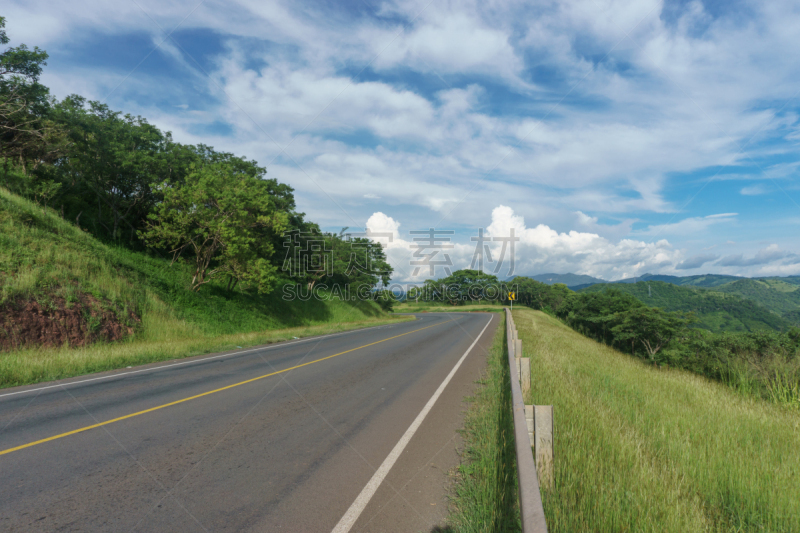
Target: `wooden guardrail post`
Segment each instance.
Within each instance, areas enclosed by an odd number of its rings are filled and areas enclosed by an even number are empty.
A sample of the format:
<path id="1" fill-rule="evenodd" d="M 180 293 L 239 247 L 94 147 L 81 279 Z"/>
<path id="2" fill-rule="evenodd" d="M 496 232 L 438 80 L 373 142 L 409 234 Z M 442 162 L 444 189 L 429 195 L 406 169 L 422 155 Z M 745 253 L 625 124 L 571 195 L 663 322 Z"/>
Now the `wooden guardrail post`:
<path id="1" fill-rule="evenodd" d="M 528 431 L 529 438 L 531 447 L 534 447 L 534 405 L 525 405 L 525 415 Z"/>
<path id="2" fill-rule="evenodd" d="M 524 398 L 530 393 L 531 381 L 531 373 L 530 358 L 519 358 L 518 360 L 520 364 L 520 374 L 521 389 Z"/>
<path id="3" fill-rule="evenodd" d="M 553 483 L 554 442 L 553 435 L 553 405 L 535 405 L 533 408 L 533 426 L 534 453 L 538 476 L 541 486 L 551 488 Z"/>

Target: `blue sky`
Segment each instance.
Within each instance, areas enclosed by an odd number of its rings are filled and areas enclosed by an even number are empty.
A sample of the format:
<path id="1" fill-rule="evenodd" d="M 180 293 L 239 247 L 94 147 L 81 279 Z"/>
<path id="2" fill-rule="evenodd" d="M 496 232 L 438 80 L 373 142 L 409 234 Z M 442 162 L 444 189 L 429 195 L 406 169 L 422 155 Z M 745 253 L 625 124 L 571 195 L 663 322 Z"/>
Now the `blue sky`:
<path id="1" fill-rule="evenodd" d="M 344 2 L 87 1 L 80 8 L 43 0 L 10 1 L 2 9 L 13 44 L 39 45 L 51 54 L 43 80 L 59 98 L 75 92 L 129 113 L 143 115 L 182 142 L 207 144 L 259 160 L 272 176 L 295 187 L 299 208 L 328 229 L 367 227 L 395 234 L 386 248 L 399 280 L 412 280 L 408 231 L 432 227 L 454 230 L 453 266 L 467 267 L 475 249 L 469 238 L 482 226 L 498 237 L 516 229 L 516 273 L 575 272 L 615 279 L 651 272 L 686 275 L 709 272 L 746 275 L 800 275 L 800 205 L 798 109 L 800 105 L 800 8 L 792 2 L 605 1 L 601 0 L 518 2 Z"/>

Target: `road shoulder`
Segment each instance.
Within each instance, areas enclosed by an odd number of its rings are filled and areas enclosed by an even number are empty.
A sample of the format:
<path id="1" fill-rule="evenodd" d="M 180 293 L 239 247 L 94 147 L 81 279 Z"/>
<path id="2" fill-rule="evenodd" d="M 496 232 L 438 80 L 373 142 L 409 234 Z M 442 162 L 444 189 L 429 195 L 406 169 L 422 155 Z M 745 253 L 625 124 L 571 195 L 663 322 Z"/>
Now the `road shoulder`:
<path id="1" fill-rule="evenodd" d="M 493 319 L 451 380 L 389 473 L 352 528 L 353 532 L 382 532 L 441 531 L 445 530 L 449 507 L 449 498 L 452 493 L 454 478 L 451 474 L 460 465 L 463 440 L 461 434 L 468 405 L 465 399 L 475 393 L 479 379 L 485 368 L 496 329 L 501 322 L 496 314 Z"/>

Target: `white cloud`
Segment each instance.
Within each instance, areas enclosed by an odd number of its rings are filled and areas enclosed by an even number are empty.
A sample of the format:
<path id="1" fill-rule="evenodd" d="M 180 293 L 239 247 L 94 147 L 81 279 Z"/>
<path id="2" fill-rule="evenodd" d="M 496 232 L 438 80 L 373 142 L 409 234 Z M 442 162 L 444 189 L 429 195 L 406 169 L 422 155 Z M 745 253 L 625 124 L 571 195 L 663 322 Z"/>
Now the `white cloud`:
<path id="1" fill-rule="evenodd" d="M 208 94 L 213 103 L 190 102 L 181 94 L 167 110 L 156 108 L 147 97 L 173 88 L 139 71 L 124 80 L 126 72 L 97 66 L 89 56 L 79 65 L 50 60 L 43 79 L 60 98 L 73 91 L 100 99 L 124 79 L 113 106 L 144 115 L 183 142 L 202 142 L 268 163 L 270 175 L 296 188 L 299 208 L 321 224 L 351 224 L 369 217 L 378 198 L 382 209 L 422 227 L 443 223 L 464 227 L 503 223 L 503 212 L 491 212 L 500 203 L 528 221 L 530 268 L 580 268 L 610 277 L 644 268 L 674 268 L 687 254 L 686 265 L 713 241 L 757 242 L 758 227 L 738 224 L 736 214 L 706 215 L 701 202 L 715 187 L 697 188 L 698 196 L 682 196 L 687 174 L 722 165 L 742 166 L 742 172 L 723 172 L 715 180 L 754 179 L 748 171 L 756 160 L 768 177 L 787 180 L 796 178 L 797 163 L 761 164 L 761 158 L 795 152 L 800 122 L 797 115 L 800 51 L 796 44 L 800 15 L 793 2 L 745 3 L 723 14 L 708 12 L 699 1 L 677 6 L 656 0 L 576 0 L 487 4 L 466 0 L 431 4 L 426 0 L 358 5 L 358 16 L 335 5 L 247 0 L 226 4 L 143 0 L 137 3 L 91 1 L 79 10 L 52 0 L 13 0 L 5 9 L 11 38 L 72 54 L 75 43 L 100 34 L 112 39 L 145 34 L 156 44 L 164 38 L 160 28 L 212 32 L 224 42 L 224 51 L 209 60 L 211 81 L 169 40 L 155 55 L 189 73 L 185 83 Z M 750 196 L 754 205 L 769 188 L 756 184 L 731 189 L 733 197 Z M 233 134 L 197 134 L 216 120 L 231 125 Z M 655 223 L 658 213 L 683 212 L 686 204 L 691 210 L 679 222 Z M 760 266 L 728 258 L 726 269 L 752 269 Z M 633 223 L 645 223 L 645 230 L 632 231 Z M 472 256 L 468 246 L 460 252 L 467 260 Z M 747 18 L 733 11 L 747 9 Z"/>
<path id="2" fill-rule="evenodd" d="M 509 236 L 511 228 L 520 239 L 516 252 L 518 260 L 516 271 L 521 274 L 533 274 L 543 272 L 574 272 L 609 279 L 618 279 L 657 269 L 662 270 L 675 264 L 682 256 L 681 252 L 673 248 L 668 241 L 663 239 L 656 242 L 650 242 L 622 239 L 615 243 L 596 234 L 576 231 L 558 232 L 543 223 L 531 228 L 526 227 L 523 217 L 516 215 L 510 207 L 501 205 L 492 210 L 492 222 L 487 229 L 492 236 Z"/>
<path id="3" fill-rule="evenodd" d="M 715 254 L 701 254 L 689 258 L 677 264 L 675 268 L 678 270 L 685 270 L 696 269 L 701 267 L 706 264 L 719 258 L 719 256 Z"/>
<path id="4" fill-rule="evenodd" d="M 614 280 L 653 271 L 672 270 L 683 254 L 672 247 L 668 241 L 649 242 L 624 239 L 614 242 L 593 233 L 574 231 L 560 233 L 543 224 L 528 228 L 523 217 L 516 214 L 510 207 L 501 205 L 492 210 L 491 223 L 486 226 L 489 254 L 484 254 L 484 271 L 495 273 L 502 279 L 510 275 L 530 275 L 543 272 L 574 272 Z M 381 212 L 375 212 L 365 224 L 372 232 L 385 232 L 393 235 L 392 242 L 380 241 L 385 245 L 387 256 L 395 271 L 394 281 L 418 282 L 431 277 L 426 268 L 416 276 L 412 275 L 415 267 L 412 263 L 417 242 L 399 232 L 400 222 Z M 472 264 L 477 243 L 466 238 L 453 237 L 449 249 L 441 250 L 440 254 L 447 254 L 452 262 L 452 270 L 477 266 Z M 512 254 L 509 239 L 512 228 L 517 241 L 514 246 L 514 269 L 510 272 Z M 436 267 L 435 278 L 446 275 L 441 267 Z M 501 241 L 494 238 L 506 238 L 506 244 Z"/>
<path id="5" fill-rule="evenodd" d="M 375 67 L 383 69 L 399 66 L 411 67 L 418 71 L 437 73 L 458 73 L 469 71 L 492 72 L 511 77 L 522 67 L 522 62 L 516 57 L 514 49 L 509 43 L 509 35 L 503 31 L 487 27 L 478 20 L 463 13 L 456 12 L 448 14 L 436 20 L 427 20 L 410 31 L 402 31 L 398 36 L 392 29 L 381 38 L 373 35 L 365 36 L 370 41 L 374 43 Z M 387 45 L 383 45 L 388 39 L 390 32 L 393 40 Z"/>
<path id="6" fill-rule="evenodd" d="M 598 221 L 598 217 L 591 217 L 580 211 L 577 211 L 576 214 L 577 215 L 579 224 L 585 226 L 589 226 L 596 225 Z"/>
<path id="7" fill-rule="evenodd" d="M 737 213 L 721 213 L 699 217 L 694 217 L 686 218 L 674 223 L 649 226 L 645 230 L 634 232 L 638 234 L 655 236 L 662 235 L 696 236 L 708 230 L 711 225 L 732 223 L 736 221 Z"/>
<path id="8" fill-rule="evenodd" d="M 381 212 L 376 212 L 366 221 L 366 227 L 370 232 L 391 235 L 391 239 L 386 239 L 381 237 L 378 241 L 387 246 L 391 246 L 400 241 L 399 232 L 400 223 L 396 221 L 391 217 Z"/>
<path id="9" fill-rule="evenodd" d="M 762 195 L 768 193 L 769 191 L 765 185 L 761 184 L 755 184 L 755 185 L 744 187 L 740 190 L 740 194 L 747 196 L 753 196 Z"/>
<path id="10" fill-rule="evenodd" d="M 800 263 L 800 257 L 796 254 L 781 250 L 777 244 L 773 244 L 761 249 L 752 258 L 744 258 L 743 254 L 730 255 L 723 258 L 717 263 L 724 267 L 746 267 L 759 265 L 763 265 L 780 261 L 784 264 L 795 265 Z"/>

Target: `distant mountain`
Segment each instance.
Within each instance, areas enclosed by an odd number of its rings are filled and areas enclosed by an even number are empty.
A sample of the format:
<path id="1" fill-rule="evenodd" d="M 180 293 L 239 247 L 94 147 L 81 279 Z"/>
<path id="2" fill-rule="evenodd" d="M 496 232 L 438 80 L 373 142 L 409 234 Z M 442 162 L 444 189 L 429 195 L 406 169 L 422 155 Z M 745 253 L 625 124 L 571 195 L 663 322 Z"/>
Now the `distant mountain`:
<path id="1" fill-rule="evenodd" d="M 784 330 L 791 328 L 792 322 L 752 300 L 743 298 L 738 294 L 731 292 L 719 292 L 718 288 L 713 289 L 675 284 L 657 280 L 632 283 L 596 284 L 579 290 L 579 292 L 596 292 L 612 289 L 620 290 L 632 295 L 647 305 L 670 311 L 694 312 L 699 320 L 699 326 L 714 332 L 727 331 L 748 331 L 769 329 Z"/>
<path id="2" fill-rule="evenodd" d="M 710 274 L 680 277 L 680 276 L 663 275 L 646 273 L 640 276 L 602 283 L 617 284 L 631 284 L 643 281 L 660 281 L 680 286 L 711 287 L 716 287 L 730 282 L 747 278 L 735 276 Z M 595 284 L 593 283 L 586 283 L 569 287 L 573 290 L 580 290 Z"/>
<path id="3" fill-rule="evenodd" d="M 731 294 L 755 302 L 767 310 L 779 315 L 793 325 L 800 325 L 800 276 L 752 278 L 726 275 L 708 274 L 682 277 L 666 275 L 655 275 L 647 273 L 635 278 L 629 278 L 606 283 L 610 284 L 632 284 L 644 281 L 649 282 L 659 281 L 682 287 L 693 287 L 712 290 L 719 293 Z M 581 285 L 571 286 L 572 290 L 579 291 L 595 285 L 589 283 Z"/>
<path id="4" fill-rule="evenodd" d="M 746 279 L 738 276 L 709 274 L 681 277 L 677 276 L 652 274 L 646 273 L 641 276 L 614 281 L 613 283 L 635 283 L 641 281 L 661 281 L 675 285 L 705 287 L 716 287 L 735 280 Z"/>
<path id="5" fill-rule="evenodd" d="M 571 288 L 575 286 L 583 286 L 600 283 L 606 283 L 606 281 L 592 276 L 569 273 L 563 274 L 548 273 L 529 276 L 532 279 L 550 285 L 558 283 L 564 284 Z"/>

